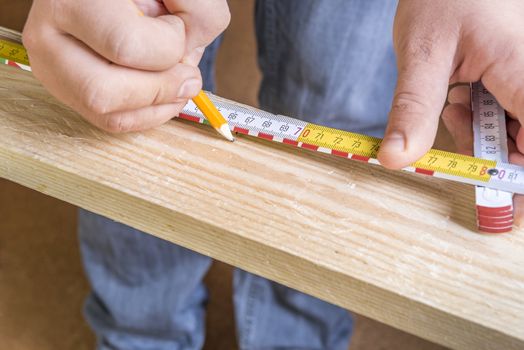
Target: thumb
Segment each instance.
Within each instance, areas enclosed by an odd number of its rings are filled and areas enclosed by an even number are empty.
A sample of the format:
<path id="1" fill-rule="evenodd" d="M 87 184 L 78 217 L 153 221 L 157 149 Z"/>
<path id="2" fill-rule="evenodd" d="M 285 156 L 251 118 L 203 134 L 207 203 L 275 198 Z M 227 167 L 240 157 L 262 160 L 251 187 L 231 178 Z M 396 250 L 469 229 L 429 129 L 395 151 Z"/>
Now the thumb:
<path id="1" fill-rule="evenodd" d="M 401 50 L 397 55 L 399 74 L 385 135 L 377 158 L 384 167 L 395 169 L 402 168 L 418 160 L 432 147 L 437 131 L 439 118 L 446 99 L 453 60 L 454 53 L 446 54 L 441 48 L 439 53 L 431 45 Z M 427 40 L 419 41 L 415 42 L 427 43 Z"/>

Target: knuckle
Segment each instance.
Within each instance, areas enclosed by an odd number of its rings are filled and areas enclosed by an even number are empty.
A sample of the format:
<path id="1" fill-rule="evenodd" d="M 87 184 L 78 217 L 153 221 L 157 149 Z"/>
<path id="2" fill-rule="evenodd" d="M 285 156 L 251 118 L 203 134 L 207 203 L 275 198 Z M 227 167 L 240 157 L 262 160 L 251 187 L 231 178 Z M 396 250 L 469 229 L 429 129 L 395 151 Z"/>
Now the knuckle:
<path id="1" fill-rule="evenodd" d="M 173 63 L 177 63 L 181 60 L 185 53 L 186 39 L 186 29 L 185 24 L 182 19 L 176 16 L 169 16 L 171 17 L 162 19 L 166 21 L 170 24 L 171 29 L 166 37 L 169 41 L 170 45 L 167 45 L 169 49 L 169 55 L 173 62 Z"/>
<path id="2" fill-rule="evenodd" d="M 400 63 L 405 64 L 412 62 L 415 63 L 433 63 L 438 62 L 448 57 L 450 52 L 454 52 L 460 35 L 458 31 L 452 28 L 444 33 L 433 26 L 428 26 L 419 33 L 413 30 L 411 34 L 398 38 L 395 42 L 395 49 L 401 58 Z"/>
<path id="3" fill-rule="evenodd" d="M 401 92 L 396 92 L 393 101 L 391 110 L 398 113 L 407 114 L 416 114 L 422 117 L 428 116 L 427 111 L 429 110 L 429 106 L 425 99 L 425 97 L 419 93 L 407 91 L 399 91 Z"/>
<path id="4" fill-rule="evenodd" d="M 229 26 L 231 19 L 231 14 L 229 9 L 227 5 L 223 7 L 222 8 L 222 9 L 217 17 L 215 25 L 219 33 L 223 31 Z"/>
<path id="5" fill-rule="evenodd" d="M 410 47 L 408 52 L 414 57 L 422 61 L 429 62 L 434 50 L 433 48 L 435 43 L 433 39 L 426 37 L 427 38 L 422 38 L 414 41 Z"/>
<path id="6" fill-rule="evenodd" d="M 106 40 L 106 46 L 109 58 L 114 62 L 126 66 L 130 66 L 135 62 L 137 57 L 141 52 L 141 45 L 138 39 L 140 36 L 135 35 L 132 30 L 122 30 L 120 26 L 116 26 L 110 30 Z"/>
<path id="7" fill-rule="evenodd" d="M 434 51 L 435 39 L 431 36 L 427 36 L 415 37 L 406 37 L 399 41 L 397 47 L 397 51 L 401 53 L 410 58 L 425 62 L 429 61 Z"/>
<path id="8" fill-rule="evenodd" d="M 111 108 L 108 88 L 103 79 L 97 79 L 96 77 L 92 77 L 83 84 L 80 89 L 80 94 L 84 107 L 91 113 L 98 115 L 102 115 L 110 112 Z"/>
<path id="9" fill-rule="evenodd" d="M 153 101 L 152 99 L 151 105 L 158 105 L 168 100 L 165 87 L 160 86 L 162 87 L 157 88 L 154 94 Z"/>
<path id="10" fill-rule="evenodd" d="M 22 35 L 22 42 L 24 46 L 27 50 L 29 52 L 37 50 L 39 45 L 37 45 L 41 42 L 42 38 L 38 35 L 38 31 L 33 28 L 33 26 L 29 26 L 24 29 L 24 31 Z"/>
<path id="11" fill-rule="evenodd" d="M 203 25 L 204 32 L 208 34 L 210 41 L 224 31 L 228 26 L 231 20 L 231 14 L 227 5 L 217 8 L 212 14 L 207 14 L 205 20 L 198 21 Z"/>
<path id="12" fill-rule="evenodd" d="M 120 114 L 109 116 L 104 118 L 102 123 L 101 128 L 108 132 L 117 134 L 118 133 L 123 133 L 127 132 L 131 130 L 131 124 L 129 123 L 127 118 Z"/>
<path id="13" fill-rule="evenodd" d="M 415 127 L 422 129 L 429 127 L 433 122 L 433 120 L 430 107 L 425 97 L 418 93 L 404 91 L 396 93 L 391 108 L 390 119 L 390 123 L 393 123 L 397 128 L 404 129 L 412 129 Z"/>

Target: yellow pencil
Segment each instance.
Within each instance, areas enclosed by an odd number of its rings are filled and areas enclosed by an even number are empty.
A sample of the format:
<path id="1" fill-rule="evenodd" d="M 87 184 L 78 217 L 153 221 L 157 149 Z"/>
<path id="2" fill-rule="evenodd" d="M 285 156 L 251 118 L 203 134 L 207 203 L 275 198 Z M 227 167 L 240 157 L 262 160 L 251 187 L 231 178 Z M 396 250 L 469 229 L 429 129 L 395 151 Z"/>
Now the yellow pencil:
<path id="1" fill-rule="evenodd" d="M 218 110 L 212 102 L 205 93 L 201 90 L 197 96 L 192 99 L 193 101 L 204 115 L 209 122 L 212 127 L 220 134 L 230 141 L 234 141 L 234 138 L 232 134 L 227 121 Z"/>
<path id="2" fill-rule="evenodd" d="M 235 140 L 232 134 L 227 121 L 221 114 L 217 109 L 212 102 L 204 92 L 203 90 L 200 90 L 199 94 L 191 100 L 197 105 L 197 106 L 204 115 L 209 122 L 212 127 L 221 135 L 231 142 Z M 137 9 L 140 16 L 144 16 L 143 12 L 139 10 L 135 3 L 130 0 L 134 4 Z"/>

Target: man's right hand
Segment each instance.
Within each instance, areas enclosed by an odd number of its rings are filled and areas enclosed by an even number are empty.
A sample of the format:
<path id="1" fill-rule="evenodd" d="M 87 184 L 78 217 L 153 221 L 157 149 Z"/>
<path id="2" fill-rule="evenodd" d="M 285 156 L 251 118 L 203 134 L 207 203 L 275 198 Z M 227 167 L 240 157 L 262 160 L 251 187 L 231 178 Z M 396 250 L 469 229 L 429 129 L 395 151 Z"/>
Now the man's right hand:
<path id="1" fill-rule="evenodd" d="M 205 47 L 229 25 L 230 15 L 226 0 L 134 0 L 92 0 L 83 2 L 67 0 L 34 0 L 23 35 L 23 42 L 28 51 L 33 73 L 54 96 L 78 112 L 86 119 L 97 127 L 112 132 L 123 132 L 147 129 L 164 123 L 179 113 L 189 99 L 197 95 L 203 83 L 197 66 Z"/>

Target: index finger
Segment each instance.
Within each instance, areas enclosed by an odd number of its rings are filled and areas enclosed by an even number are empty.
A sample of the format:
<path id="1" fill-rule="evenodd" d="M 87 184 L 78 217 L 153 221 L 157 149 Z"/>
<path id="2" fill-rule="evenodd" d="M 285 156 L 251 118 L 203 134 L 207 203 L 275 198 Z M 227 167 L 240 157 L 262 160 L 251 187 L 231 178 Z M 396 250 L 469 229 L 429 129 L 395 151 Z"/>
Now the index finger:
<path id="1" fill-rule="evenodd" d="M 134 68 L 148 70 L 164 70 L 173 66 L 180 61 L 185 52 L 185 26 L 183 21 L 175 15 L 167 15 L 154 18 L 141 15 L 140 9 L 131 1 L 127 0 L 91 0 L 86 2 L 70 1 L 62 1 L 55 11 L 55 20 L 60 30 L 70 34 L 86 44 L 99 54 L 108 60 L 117 64 Z"/>

